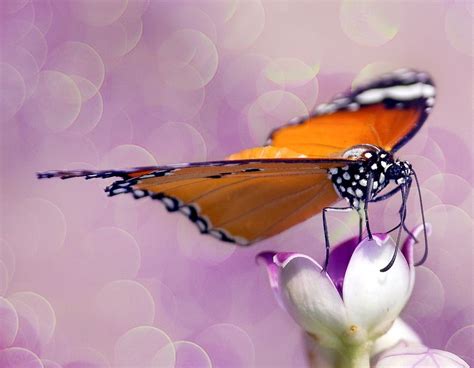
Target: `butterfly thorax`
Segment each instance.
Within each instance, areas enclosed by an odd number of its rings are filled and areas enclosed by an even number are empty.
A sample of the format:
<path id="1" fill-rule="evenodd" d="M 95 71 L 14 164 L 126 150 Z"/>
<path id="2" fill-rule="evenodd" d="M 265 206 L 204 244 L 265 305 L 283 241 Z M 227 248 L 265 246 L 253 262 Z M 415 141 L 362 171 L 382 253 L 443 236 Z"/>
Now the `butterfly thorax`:
<path id="1" fill-rule="evenodd" d="M 370 145 L 360 145 L 352 148 L 345 152 L 344 158 L 364 158 L 351 164 L 338 168 L 333 168 L 329 170 L 329 176 L 337 193 L 343 198 L 347 200 L 351 207 L 358 209 L 362 207 L 367 200 L 374 199 L 392 180 L 397 185 L 404 184 L 412 173 L 411 166 L 408 162 L 395 159 L 393 155 L 386 151 L 378 147 Z"/>

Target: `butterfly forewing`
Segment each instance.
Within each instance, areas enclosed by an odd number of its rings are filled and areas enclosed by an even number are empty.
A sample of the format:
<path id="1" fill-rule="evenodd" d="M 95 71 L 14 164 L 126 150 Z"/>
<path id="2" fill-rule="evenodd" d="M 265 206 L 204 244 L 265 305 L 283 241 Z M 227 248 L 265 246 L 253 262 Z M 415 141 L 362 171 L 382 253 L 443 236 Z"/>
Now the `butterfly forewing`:
<path id="1" fill-rule="evenodd" d="M 406 70 L 401 70 L 387 75 L 377 81 L 335 98 L 331 103 L 319 106 L 311 117 L 287 125 L 273 131 L 269 138 L 269 144 L 278 147 L 285 147 L 311 157 L 330 157 L 341 153 L 351 147 L 362 143 L 376 145 L 389 152 L 394 152 L 399 148 L 418 131 L 427 117 L 434 103 L 435 89 L 431 78 L 425 73 Z"/>

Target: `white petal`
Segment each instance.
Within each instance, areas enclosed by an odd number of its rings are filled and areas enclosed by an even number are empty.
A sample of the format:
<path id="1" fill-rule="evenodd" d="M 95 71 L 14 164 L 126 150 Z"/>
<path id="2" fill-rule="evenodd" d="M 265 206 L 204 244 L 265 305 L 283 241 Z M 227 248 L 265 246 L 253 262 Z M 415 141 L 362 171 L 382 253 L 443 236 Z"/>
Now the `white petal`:
<path id="1" fill-rule="evenodd" d="M 288 311 L 292 316 L 305 330 L 330 343 L 343 333 L 347 327 L 347 318 L 345 308 L 342 300 L 336 288 L 331 280 L 318 264 L 308 257 L 299 256 L 289 259 L 283 266 L 280 278 L 280 286 L 282 293 L 282 299 Z"/>
<path id="2" fill-rule="evenodd" d="M 376 340 L 373 346 L 371 353 L 372 356 L 376 355 L 383 351 L 394 347 L 398 344 L 403 341 L 410 344 L 417 344 L 422 345 L 421 339 L 412 328 L 401 319 L 397 318 L 390 329 L 386 333 Z"/>
<path id="3" fill-rule="evenodd" d="M 420 346 L 405 346 L 401 345 L 383 353 L 375 365 L 376 368 L 458 368 L 469 368 L 469 365 L 459 357 L 449 352 L 429 348 Z"/>
<path id="4" fill-rule="evenodd" d="M 387 265 L 393 254 L 395 247 L 393 240 L 387 236 L 383 240 L 375 235 L 373 240 L 366 239 L 356 248 L 347 268 L 343 288 L 343 297 L 350 322 L 359 327 L 366 330 L 370 338 L 375 338 L 386 332 L 397 317 L 408 300 L 410 287 L 410 276 L 408 264 L 403 256 L 399 251 L 393 265 L 386 273 L 379 270 Z"/>

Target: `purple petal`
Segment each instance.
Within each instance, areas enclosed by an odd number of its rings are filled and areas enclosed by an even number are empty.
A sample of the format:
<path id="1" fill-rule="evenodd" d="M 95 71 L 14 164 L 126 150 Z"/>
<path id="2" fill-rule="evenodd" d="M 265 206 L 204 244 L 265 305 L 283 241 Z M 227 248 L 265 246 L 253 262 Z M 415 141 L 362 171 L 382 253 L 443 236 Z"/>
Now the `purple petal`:
<path id="1" fill-rule="evenodd" d="M 278 288 L 278 281 L 279 265 L 275 263 L 274 262 L 274 256 L 278 253 L 270 251 L 260 252 L 256 257 L 257 264 L 260 261 L 264 261 L 267 271 L 269 279 L 270 284 L 272 288 L 273 289 Z"/>
<path id="2" fill-rule="evenodd" d="M 330 256 L 329 263 L 327 268 L 327 272 L 330 278 L 331 278 L 339 293 L 342 297 L 342 291 L 344 278 L 348 265 L 353 253 L 356 248 L 358 244 L 358 237 L 353 237 L 343 242 L 338 245 L 331 251 Z"/>
<path id="3" fill-rule="evenodd" d="M 389 240 L 390 236 L 388 233 L 377 233 L 373 234 L 373 237 L 379 245 L 386 243 Z"/>
<path id="4" fill-rule="evenodd" d="M 275 258 L 278 264 L 281 265 L 285 264 L 288 260 L 294 256 L 301 256 L 303 255 L 293 252 L 280 252 L 276 253 L 276 258 Z"/>
<path id="5" fill-rule="evenodd" d="M 284 308 L 283 303 L 281 299 L 281 296 L 279 284 L 280 262 L 279 261 L 275 262 L 275 257 L 278 253 L 270 251 L 260 252 L 256 257 L 257 263 L 262 260 L 265 264 L 270 284 L 279 305 Z"/>

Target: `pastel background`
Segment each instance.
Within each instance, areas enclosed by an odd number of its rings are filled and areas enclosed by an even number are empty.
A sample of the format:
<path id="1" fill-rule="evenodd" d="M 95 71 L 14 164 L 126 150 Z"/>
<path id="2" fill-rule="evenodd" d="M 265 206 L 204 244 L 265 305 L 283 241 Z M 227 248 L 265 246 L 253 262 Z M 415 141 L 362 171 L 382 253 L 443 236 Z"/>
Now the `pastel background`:
<path id="1" fill-rule="evenodd" d="M 415 292 L 402 316 L 430 347 L 449 350 L 474 365 L 473 225 L 472 150 L 473 84 L 472 3 L 460 1 L 193 1 L 101 0 L 93 1 L 3 0 L 0 5 L 1 62 L 0 67 L 1 150 L 0 367 L 16 367 L 22 362 L 31 368 L 162 367 L 297 367 L 306 365 L 300 328 L 275 304 L 264 270 L 253 261 L 256 254 L 267 249 L 300 251 L 322 260 L 323 240 L 320 216 L 251 248 L 242 249 L 199 235 L 193 225 L 179 215 L 169 215 L 159 203 L 123 197 L 107 198 L 103 191 L 107 181 L 60 180 L 36 181 L 35 172 L 49 169 L 110 168 L 219 159 L 234 151 L 264 143 L 268 131 L 294 117 L 307 114 L 313 107 L 360 80 L 403 66 L 429 71 L 439 87 L 435 109 L 420 133 L 398 153 L 413 164 L 421 180 L 426 216 L 434 228 L 428 262 L 417 269 Z M 399 197 L 371 208 L 372 227 L 381 231 L 395 224 Z M 329 219 L 333 244 L 356 232 L 356 217 L 340 214 Z M 408 222 L 412 227 L 421 220 L 415 195 L 410 201 Z"/>

